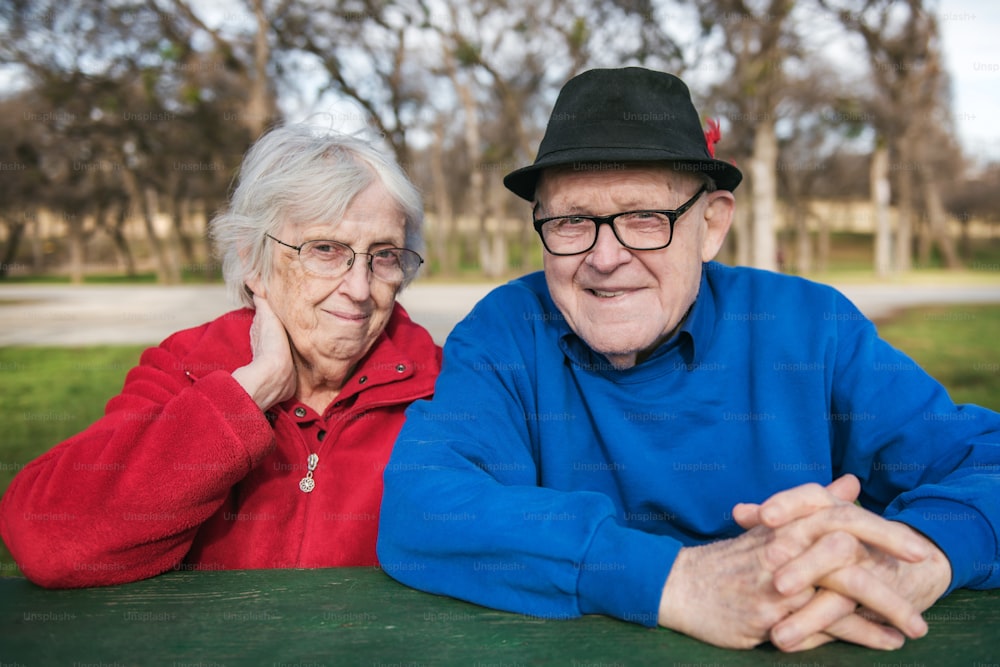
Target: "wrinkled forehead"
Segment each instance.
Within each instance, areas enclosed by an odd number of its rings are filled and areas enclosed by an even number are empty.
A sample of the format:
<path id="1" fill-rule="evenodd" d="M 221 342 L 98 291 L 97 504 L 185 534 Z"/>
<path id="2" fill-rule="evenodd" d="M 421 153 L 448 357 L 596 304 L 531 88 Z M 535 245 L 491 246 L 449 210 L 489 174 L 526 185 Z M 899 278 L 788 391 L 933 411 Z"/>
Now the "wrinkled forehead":
<path id="1" fill-rule="evenodd" d="M 593 197 L 601 198 L 613 191 L 619 195 L 639 199 L 652 196 L 657 197 L 669 196 L 673 193 L 692 194 L 703 182 L 703 176 L 697 172 L 679 170 L 671 163 L 641 163 L 589 162 L 557 166 L 544 169 L 540 174 L 535 193 L 535 209 L 539 210 L 585 203 L 583 200 Z"/>

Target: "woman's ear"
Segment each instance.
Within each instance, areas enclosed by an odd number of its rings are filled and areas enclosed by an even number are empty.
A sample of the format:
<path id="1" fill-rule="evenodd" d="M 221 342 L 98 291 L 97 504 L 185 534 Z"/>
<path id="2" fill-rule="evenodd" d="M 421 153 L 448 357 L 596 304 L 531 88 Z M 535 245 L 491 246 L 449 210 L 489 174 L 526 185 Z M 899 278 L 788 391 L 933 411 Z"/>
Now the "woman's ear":
<path id="1" fill-rule="evenodd" d="M 263 282 L 258 275 L 256 275 L 247 279 L 244 285 L 244 289 L 250 297 L 251 296 L 258 295 L 266 298 L 266 290 Z"/>
<path id="2" fill-rule="evenodd" d="M 702 244 L 702 262 L 708 262 L 715 258 L 723 244 L 731 226 L 735 208 L 735 199 L 730 191 L 718 190 L 708 194 L 709 200 L 704 211 L 704 220 L 706 224 L 706 232 Z"/>

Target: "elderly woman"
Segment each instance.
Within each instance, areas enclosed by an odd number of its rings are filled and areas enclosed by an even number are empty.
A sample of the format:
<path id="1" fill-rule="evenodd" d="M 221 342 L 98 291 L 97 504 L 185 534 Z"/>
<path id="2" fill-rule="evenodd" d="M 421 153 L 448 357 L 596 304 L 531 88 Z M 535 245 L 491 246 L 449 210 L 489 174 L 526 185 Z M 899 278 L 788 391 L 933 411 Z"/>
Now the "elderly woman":
<path id="1" fill-rule="evenodd" d="M 246 306 L 202 326 L 177 333 L 145 352 L 100 420 L 25 467 L 11 484 L 0 505 L 0 532 L 26 577 L 47 587 L 80 587 L 133 581 L 174 569 L 278 568 L 374 565 L 382 474 L 408 404 L 431 395 L 441 353 L 426 330 L 412 322 L 394 298 L 419 270 L 422 213 L 419 194 L 394 162 L 362 140 L 346 136 L 319 136 L 307 127 L 285 126 L 263 136 L 247 154 L 230 207 L 211 222 L 228 289 Z"/>

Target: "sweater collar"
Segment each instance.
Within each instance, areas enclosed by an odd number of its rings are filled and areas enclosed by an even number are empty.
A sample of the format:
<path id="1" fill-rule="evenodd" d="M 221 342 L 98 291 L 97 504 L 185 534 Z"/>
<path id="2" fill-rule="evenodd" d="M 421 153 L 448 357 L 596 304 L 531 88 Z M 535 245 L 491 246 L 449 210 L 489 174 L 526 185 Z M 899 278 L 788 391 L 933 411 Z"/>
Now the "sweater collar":
<path id="1" fill-rule="evenodd" d="M 592 350 L 569 326 L 563 317 L 552 317 L 552 321 L 559 331 L 559 345 L 570 363 L 581 368 L 619 379 L 633 378 L 638 379 L 644 378 L 651 373 L 656 375 L 675 370 L 696 368 L 706 354 L 715 329 L 716 309 L 715 296 L 708 278 L 709 272 L 722 266 L 712 262 L 703 264 L 698 295 L 677 332 L 662 344 L 643 362 L 629 369 L 621 370 L 615 369 L 604 356 Z M 559 313 L 546 288 L 546 307 L 554 314 Z"/>

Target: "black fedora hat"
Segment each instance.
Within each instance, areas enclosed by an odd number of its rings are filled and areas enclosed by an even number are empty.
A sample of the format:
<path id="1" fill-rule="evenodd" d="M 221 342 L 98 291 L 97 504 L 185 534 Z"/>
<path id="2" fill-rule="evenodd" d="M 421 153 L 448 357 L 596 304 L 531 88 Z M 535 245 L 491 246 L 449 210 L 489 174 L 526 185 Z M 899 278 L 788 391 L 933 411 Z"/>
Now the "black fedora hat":
<path id="1" fill-rule="evenodd" d="M 742 179 L 742 173 L 733 164 L 712 157 L 699 116 L 693 105 L 687 86 L 676 76 L 639 67 L 618 69 L 596 69 L 583 72 L 566 83 L 559 94 L 533 164 L 511 172 L 504 177 L 505 186 L 520 197 L 532 201 L 540 171 L 549 167 L 577 164 L 643 162 L 672 162 L 692 171 L 705 173 L 714 179 L 719 189 L 733 191 Z"/>

